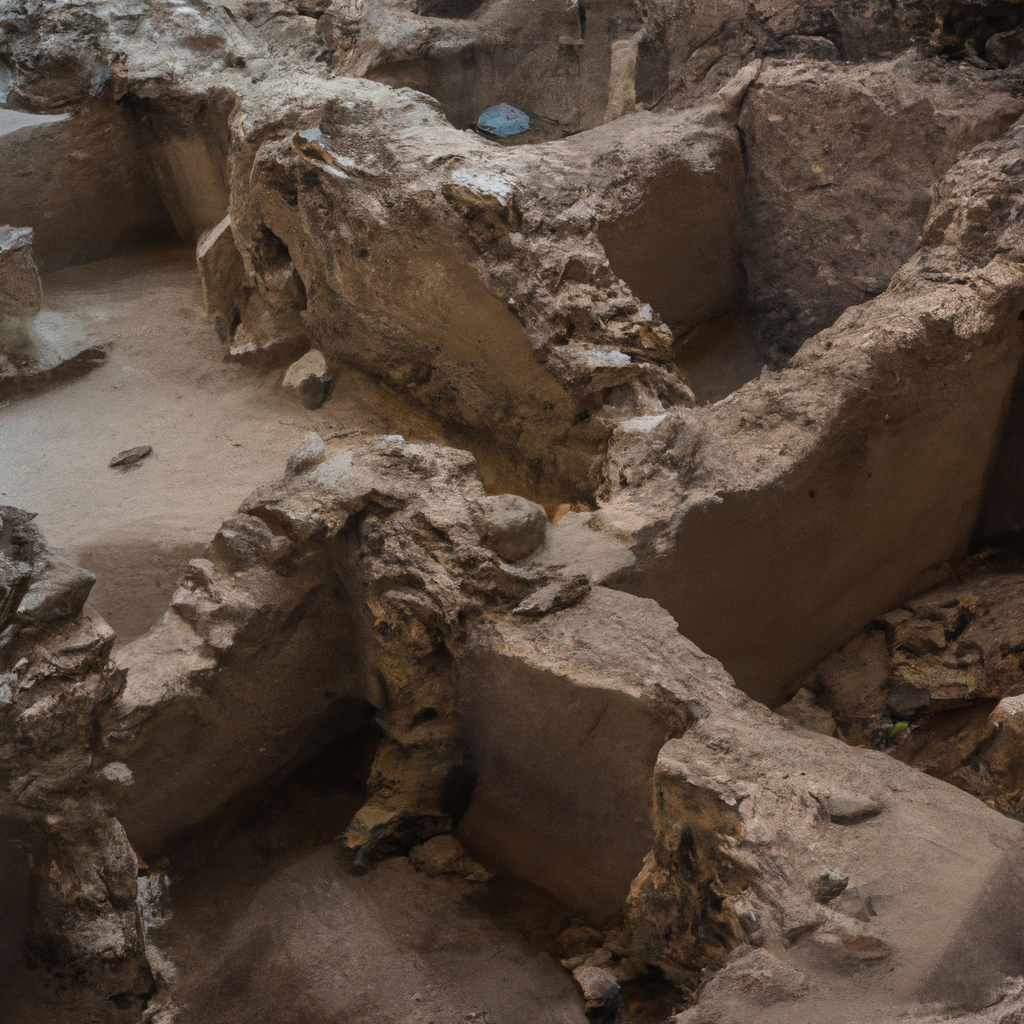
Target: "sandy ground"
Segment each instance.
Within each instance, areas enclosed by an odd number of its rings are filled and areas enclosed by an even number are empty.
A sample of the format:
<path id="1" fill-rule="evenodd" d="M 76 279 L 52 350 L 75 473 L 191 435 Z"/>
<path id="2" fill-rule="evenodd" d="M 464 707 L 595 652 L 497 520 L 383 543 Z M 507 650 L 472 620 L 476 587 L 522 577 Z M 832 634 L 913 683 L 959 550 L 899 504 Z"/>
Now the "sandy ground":
<path id="1" fill-rule="evenodd" d="M 182 1010 L 176 1024 L 429 1024 L 536 1024 L 585 1024 L 581 1000 L 568 973 L 508 921 L 509 907 L 498 913 L 491 888 L 453 877 L 431 878 L 416 872 L 404 857 L 376 863 L 365 876 L 352 875 L 353 854 L 332 841 L 364 799 L 362 782 L 373 748 L 356 739 L 315 759 L 280 784 L 271 784 L 228 819 L 206 830 L 169 857 L 168 924 L 150 934 L 176 968 L 171 997 Z M 562 924 L 558 907 L 527 891 L 514 900 L 535 928 L 552 932 Z"/>
<path id="2" fill-rule="evenodd" d="M 291 448 L 311 429 L 328 435 L 360 430 L 370 433 L 401 433 L 415 440 L 442 440 L 440 432 L 427 418 L 404 407 L 388 393 L 353 377 L 337 380 L 333 394 L 321 410 L 309 411 L 280 391 L 281 370 L 263 371 L 224 362 L 217 336 L 202 313 L 200 285 L 191 248 L 136 253 L 64 270 L 44 278 L 44 309 L 74 319 L 76 328 L 110 350 L 107 362 L 80 379 L 0 406 L 0 502 L 34 511 L 49 543 L 99 577 L 90 602 L 115 627 L 121 643 L 143 633 L 162 613 L 186 560 L 200 552 L 218 526 L 256 486 L 280 477 Z M 121 450 L 151 444 L 154 454 L 129 472 L 108 468 L 109 460 Z"/>

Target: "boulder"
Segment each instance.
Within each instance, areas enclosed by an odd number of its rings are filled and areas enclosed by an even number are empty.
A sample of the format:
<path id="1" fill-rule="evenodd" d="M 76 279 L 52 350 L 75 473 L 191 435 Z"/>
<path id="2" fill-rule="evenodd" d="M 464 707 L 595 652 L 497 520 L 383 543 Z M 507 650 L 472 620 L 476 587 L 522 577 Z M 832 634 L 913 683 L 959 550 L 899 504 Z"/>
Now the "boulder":
<path id="1" fill-rule="evenodd" d="M 76 615 L 81 611 L 96 580 L 92 573 L 63 560 L 53 559 L 39 575 L 34 574 L 31 582 L 17 609 L 19 617 L 39 623 L 46 623 Z"/>
<path id="2" fill-rule="evenodd" d="M 534 552 L 544 541 L 548 519 L 543 507 L 532 501 L 514 494 L 488 496 L 480 499 L 477 504 L 479 510 L 483 540 L 486 545 L 507 561 L 515 562 Z"/>

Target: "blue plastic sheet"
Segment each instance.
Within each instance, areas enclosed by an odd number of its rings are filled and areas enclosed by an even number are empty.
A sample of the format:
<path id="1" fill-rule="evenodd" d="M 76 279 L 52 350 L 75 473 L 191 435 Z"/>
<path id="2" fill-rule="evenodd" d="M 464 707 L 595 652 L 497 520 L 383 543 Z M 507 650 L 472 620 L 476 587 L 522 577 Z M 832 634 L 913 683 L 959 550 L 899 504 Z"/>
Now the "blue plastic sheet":
<path id="1" fill-rule="evenodd" d="M 478 128 L 490 134 L 503 138 L 526 131 L 530 126 L 530 119 L 526 113 L 508 104 L 502 103 L 489 108 L 482 113 L 477 122 Z"/>

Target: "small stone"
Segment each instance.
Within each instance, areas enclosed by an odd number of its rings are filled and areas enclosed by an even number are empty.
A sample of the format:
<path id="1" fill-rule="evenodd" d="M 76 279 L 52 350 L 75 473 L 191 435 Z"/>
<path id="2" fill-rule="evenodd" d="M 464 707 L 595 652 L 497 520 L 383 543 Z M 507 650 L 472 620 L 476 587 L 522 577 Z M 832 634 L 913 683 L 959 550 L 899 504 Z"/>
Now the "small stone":
<path id="1" fill-rule="evenodd" d="M 105 781 L 114 783 L 121 786 L 128 786 L 133 784 L 134 780 L 133 773 L 127 765 L 121 762 L 111 762 L 104 766 L 98 773 L 99 777 Z"/>
<path id="2" fill-rule="evenodd" d="M 287 472 L 291 475 L 298 475 L 311 469 L 323 461 L 327 454 L 328 449 L 323 439 L 316 432 L 309 432 L 303 439 L 292 451 L 287 462 Z"/>
<path id="3" fill-rule="evenodd" d="M 834 905 L 836 911 L 847 916 L 866 923 L 877 915 L 871 897 L 864 895 L 856 888 L 847 888 L 840 896 Z"/>
<path id="4" fill-rule="evenodd" d="M 313 349 L 290 365 L 285 374 L 282 386 L 287 391 L 294 392 L 307 409 L 317 409 L 323 404 L 329 392 L 332 378 L 328 371 L 325 358 L 319 350 Z"/>
<path id="5" fill-rule="evenodd" d="M 38 622 L 48 622 L 76 615 L 80 612 L 96 580 L 91 572 L 63 561 L 55 560 L 46 567 L 42 574 L 31 583 L 18 608 L 18 615 Z"/>
<path id="6" fill-rule="evenodd" d="M 835 869 L 823 868 L 819 875 L 811 885 L 811 889 L 815 899 L 818 903 L 825 904 L 838 897 L 846 890 L 850 878 Z"/>
<path id="7" fill-rule="evenodd" d="M 109 463 L 109 467 L 114 468 L 119 468 L 124 471 L 132 468 L 136 466 L 144 459 L 151 455 L 153 451 L 151 445 L 142 445 L 119 452 Z"/>
<path id="8" fill-rule="evenodd" d="M 826 809 L 832 822 L 839 824 L 854 824 L 875 816 L 882 812 L 883 806 L 879 802 L 869 797 L 846 790 L 836 790 L 829 796 L 825 802 Z"/>
<path id="9" fill-rule="evenodd" d="M 611 1022 L 625 1020 L 628 1015 L 628 1008 L 619 984 L 613 975 L 607 971 L 595 966 L 582 966 L 573 970 L 573 976 L 582 991 L 585 1002 L 585 1011 L 589 1019 L 596 1021 Z"/>
<path id="10" fill-rule="evenodd" d="M 409 854 L 409 861 L 417 870 L 433 877 L 444 874 L 458 874 L 471 881 L 488 882 L 491 876 L 483 867 L 470 857 L 455 837 L 448 834 L 436 836 L 411 850 Z"/>
<path id="11" fill-rule="evenodd" d="M 546 514 L 541 506 L 518 495 L 507 494 L 484 497 L 478 500 L 477 506 L 480 511 L 483 542 L 492 550 L 507 561 L 514 562 L 534 552 L 544 541 L 547 524 Z"/>
<path id="12" fill-rule="evenodd" d="M 589 578 L 584 574 L 577 574 L 569 579 L 549 584 L 522 601 L 514 610 L 514 614 L 529 618 L 537 618 L 575 605 L 587 595 L 591 588 Z"/>
<path id="13" fill-rule="evenodd" d="M 501 103 L 486 109 L 478 118 L 477 127 L 487 133 L 502 138 L 522 133 L 530 128 L 530 118 L 526 113 L 506 103 Z"/>

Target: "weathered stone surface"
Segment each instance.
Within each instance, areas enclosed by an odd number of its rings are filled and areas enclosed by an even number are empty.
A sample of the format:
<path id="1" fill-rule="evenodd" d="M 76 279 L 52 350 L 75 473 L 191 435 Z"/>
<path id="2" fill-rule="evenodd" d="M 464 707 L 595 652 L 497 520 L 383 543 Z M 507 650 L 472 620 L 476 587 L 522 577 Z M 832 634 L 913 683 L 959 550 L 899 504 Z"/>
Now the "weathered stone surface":
<path id="1" fill-rule="evenodd" d="M 42 623 L 78 615 L 97 579 L 92 573 L 64 561 L 54 559 L 38 574 L 34 573 L 30 584 L 17 609 L 18 615 L 34 622 Z"/>
<path id="2" fill-rule="evenodd" d="M 478 503 L 482 525 L 484 543 L 507 561 L 514 562 L 531 554 L 544 542 L 547 526 L 547 518 L 542 506 L 516 495 L 495 495 L 482 498 Z"/>
<path id="3" fill-rule="evenodd" d="M 932 185 L 963 155 L 979 143 L 1000 137 L 1024 110 L 1021 99 L 1012 82 L 995 84 L 986 73 L 967 65 L 906 55 L 890 62 L 847 65 L 830 62 L 766 62 L 746 96 L 740 121 L 749 156 L 745 207 L 744 264 L 748 273 L 750 301 L 759 315 L 762 344 L 777 354 L 790 355 L 810 336 L 828 327 L 844 309 L 885 292 L 894 273 L 911 257 L 929 211 Z M 821 224 L 831 224 L 831 230 L 822 234 Z"/>
<path id="4" fill-rule="evenodd" d="M 1016 723 L 1024 674 L 1022 665 L 1020 600 L 1024 578 L 1016 567 L 983 566 L 975 573 L 966 568 L 962 578 L 926 593 L 881 616 L 879 621 L 813 671 L 805 682 L 819 691 L 821 701 L 831 708 L 846 740 L 888 750 L 897 758 L 980 796 L 1004 812 L 1017 816 L 1023 813 L 1017 768 L 1020 754 Z"/>
<path id="5" fill-rule="evenodd" d="M 313 468 L 325 459 L 329 451 L 320 434 L 310 433 L 290 453 L 287 464 L 287 471 L 292 474 L 300 474 Z"/>
<path id="6" fill-rule="evenodd" d="M 0 322 L 34 316 L 41 309 L 41 285 L 32 254 L 33 233 L 31 228 L 18 228 L 5 225 L 0 227 Z"/>
<path id="7" fill-rule="evenodd" d="M 0 506 L 0 566 L 23 566 L 0 599 L 0 680 L 0 833 L 14 844 L 0 843 L 0 865 L 13 907 L 24 906 L 5 927 L 6 955 L 15 960 L 18 947 L 57 984 L 54 1013 L 128 1023 L 137 1020 L 155 986 L 135 899 L 137 862 L 123 830 L 105 802 L 99 776 L 117 774 L 100 741 L 99 719 L 119 687 L 107 671 L 113 633 L 101 619 L 80 610 L 95 577 L 53 557 L 28 513 Z M 15 598 L 22 594 L 15 620 L 8 626 Z M 8 977 L 15 977 L 17 968 L 7 964 Z"/>
<path id="8" fill-rule="evenodd" d="M 834 325 L 806 342 L 784 370 L 764 373 L 727 399 L 695 412 L 705 431 L 675 486 L 661 476 L 624 490 L 597 514 L 607 529 L 639 537 L 637 569 L 622 575 L 619 585 L 663 603 L 693 640 L 722 659 L 744 688 L 773 704 L 791 695 L 803 673 L 894 603 L 935 583 L 938 566 L 965 553 L 976 519 L 1020 357 L 1019 311 L 1024 307 L 1024 277 L 1016 203 L 1022 130 L 1018 125 L 997 142 L 983 143 L 950 169 L 935 189 L 935 202 L 922 230 L 922 246 L 879 297 L 846 311 Z M 637 509 L 647 502 L 646 530 L 663 531 L 654 542 L 639 530 Z M 823 551 L 831 552 L 828 572 L 820 571 Z M 935 398 L 956 393 L 955 405 Z"/>
<path id="9" fill-rule="evenodd" d="M 319 408 L 327 397 L 332 380 L 323 353 L 317 350 L 311 350 L 289 366 L 285 374 L 282 386 L 286 392 L 294 393 L 306 408 L 313 409 Z"/>
<path id="10" fill-rule="evenodd" d="M 853 1022 L 1013 1009 L 1021 825 L 897 761 L 788 724 L 744 696 L 705 648 L 771 707 L 806 685 L 791 714 L 827 701 L 844 739 L 872 743 L 1019 814 L 1015 612 L 994 624 L 967 602 L 904 603 L 967 549 L 1021 354 L 1020 127 L 995 140 L 1021 110 L 1018 73 L 980 65 L 1015 62 L 1016 7 L 978 2 L 711 4 L 536 4 L 528 19 L 511 0 L 206 4 L 28 1 L 4 20 L 0 78 L 15 105 L 71 111 L 44 177 L 25 139 L 0 142 L 13 185 L 0 200 L 0 216 L 35 227 L 45 267 L 103 255 L 157 227 L 199 244 L 207 306 L 233 359 L 284 363 L 315 345 L 337 371 L 361 373 L 481 458 L 491 491 L 512 490 L 573 511 L 549 530 L 536 505 L 503 535 L 469 454 L 391 437 L 356 445 L 346 424 L 293 453 L 284 482 L 256 492 L 188 567 L 162 624 L 108 661 L 112 634 L 87 612 L 39 625 L 16 612 L 48 570 L 22 520 L 0 563 L 0 813 L 38 835 L 39 930 L 85 993 L 138 1018 L 151 984 L 131 904 L 132 858 L 103 801 L 118 799 L 129 838 L 154 859 L 271 777 L 356 734 L 380 736 L 359 811 L 335 824 L 361 865 L 416 845 L 425 865 L 458 862 L 452 827 L 478 856 L 599 920 L 625 911 L 625 922 L 573 954 L 606 1014 L 613 985 L 649 965 L 697 998 L 687 1019 L 798 1024 L 844 1015 Z M 698 401 L 683 372 L 719 347 L 751 304 L 776 368 L 751 361 Z M 513 148 L 462 131 L 503 91 L 530 115 L 537 133 Z M 256 929 L 230 935 L 223 960 L 271 960 Z M 870 623 L 877 623 L 809 679 L 806 670 Z M 847 878 L 878 912 L 837 892 Z M 662 604 L 601 586 L 610 581 Z"/>

